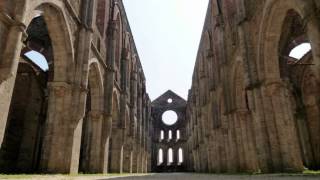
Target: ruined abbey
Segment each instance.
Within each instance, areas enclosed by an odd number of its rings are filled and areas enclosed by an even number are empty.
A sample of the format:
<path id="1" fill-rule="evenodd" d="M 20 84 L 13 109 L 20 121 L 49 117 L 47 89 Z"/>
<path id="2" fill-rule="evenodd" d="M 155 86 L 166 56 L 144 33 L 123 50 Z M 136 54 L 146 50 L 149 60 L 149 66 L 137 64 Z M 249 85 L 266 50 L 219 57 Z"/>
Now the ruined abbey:
<path id="1" fill-rule="evenodd" d="M 147 94 L 146 80 L 126 14 L 122 0 L 0 0 L 0 173 L 116 173 L 179 172 L 233 173 L 240 172 L 268 173 L 281 172 L 301 172 L 305 169 L 320 170 L 320 0 L 210 0 L 194 69 L 191 88 L 186 100 L 169 90 L 152 102 Z M 308 44 L 311 48 L 301 57 L 294 57 L 290 54 L 296 47 Z M 176 113 L 175 123 L 167 123 L 163 118 L 166 113 Z M 35 60 L 35 55 L 44 61 L 40 63 Z"/>

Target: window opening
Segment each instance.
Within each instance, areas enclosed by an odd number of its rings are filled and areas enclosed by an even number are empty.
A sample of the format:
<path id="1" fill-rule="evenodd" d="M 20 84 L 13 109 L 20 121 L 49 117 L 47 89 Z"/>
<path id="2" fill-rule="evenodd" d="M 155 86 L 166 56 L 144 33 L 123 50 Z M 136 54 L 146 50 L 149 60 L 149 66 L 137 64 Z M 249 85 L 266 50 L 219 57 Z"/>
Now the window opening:
<path id="1" fill-rule="evenodd" d="M 167 110 L 169 111 L 164 112 L 162 116 L 162 122 L 165 124 L 169 126 L 173 125 L 177 122 L 178 118 L 177 113 L 171 110 Z"/>

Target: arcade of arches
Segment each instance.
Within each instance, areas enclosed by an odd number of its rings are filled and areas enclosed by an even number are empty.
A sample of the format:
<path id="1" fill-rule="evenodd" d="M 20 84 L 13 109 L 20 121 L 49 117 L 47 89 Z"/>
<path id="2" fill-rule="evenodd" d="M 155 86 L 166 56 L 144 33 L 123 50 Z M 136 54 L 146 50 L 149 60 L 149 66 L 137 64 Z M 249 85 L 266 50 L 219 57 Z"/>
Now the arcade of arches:
<path id="1" fill-rule="evenodd" d="M 300 172 L 305 169 L 320 169 L 320 11 L 320 0 L 210 0 L 193 75 L 192 83 L 187 102 L 170 90 L 151 103 L 146 90 L 144 74 L 126 15 L 122 0 L 0 0 L 0 173 L 131 173 L 189 171 L 218 173 L 229 172 Z M 297 55 L 295 51 L 304 46 L 304 54 Z M 172 114 L 169 120 L 165 120 L 166 114 Z"/>

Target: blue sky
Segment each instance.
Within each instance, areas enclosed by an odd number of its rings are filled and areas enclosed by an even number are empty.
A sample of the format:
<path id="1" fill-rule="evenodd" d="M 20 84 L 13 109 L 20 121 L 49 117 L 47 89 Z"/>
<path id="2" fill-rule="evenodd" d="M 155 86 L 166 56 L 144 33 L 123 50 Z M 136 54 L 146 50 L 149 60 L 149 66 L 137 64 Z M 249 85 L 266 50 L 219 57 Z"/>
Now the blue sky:
<path id="1" fill-rule="evenodd" d="M 123 0 L 135 41 L 143 68 L 146 76 L 147 90 L 152 101 L 169 89 L 186 99 L 188 91 L 191 86 L 192 74 L 202 30 L 208 4 L 208 0 Z"/>

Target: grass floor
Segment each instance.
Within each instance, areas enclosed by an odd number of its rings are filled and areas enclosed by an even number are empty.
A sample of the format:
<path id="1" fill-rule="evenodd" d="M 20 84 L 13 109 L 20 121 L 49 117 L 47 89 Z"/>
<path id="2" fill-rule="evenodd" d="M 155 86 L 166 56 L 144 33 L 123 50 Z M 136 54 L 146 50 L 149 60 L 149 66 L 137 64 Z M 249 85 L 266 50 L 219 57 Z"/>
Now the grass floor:
<path id="1" fill-rule="evenodd" d="M 302 173 L 305 174 L 318 175 L 320 175 L 320 169 L 319 171 L 307 170 L 306 170 Z"/>
<path id="2" fill-rule="evenodd" d="M 149 175 L 147 174 L 52 174 L 54 175 L 46 174 L 11 174 L 13 175 L 0 174 L 0 179 L 37 179 L 65 179 L 67 180 L 72 179 L 70 180 L 77 179 L 85 179 L 104 178 L 117 177 L 134 176 L 138 176 Z M 320 171 L 305 170 L 303 173 L 299 173 L 295 174 L 285 173 L 279 175 L 288 176 L 320 176 Z M 240 175 L 238 176 L 245 175 L 262 175 L 260 174 L 256 174 L 240 173 L 238 174 L 225 174 L 228 175 Z"/>
<path id="3" fill-rule="evenodd" d="M 107 178 L 108 177 L 118 177 L 133 176 L 146 175 L 144 174 L 0 174 L 0 179 L 38 179 L 53 178 L 58 178 L 60 177 L 64 179 L 69 179 L 86 178 L 86 177 L 88 178 L 93 177 L 91 178 L 103 177 Z"/>

